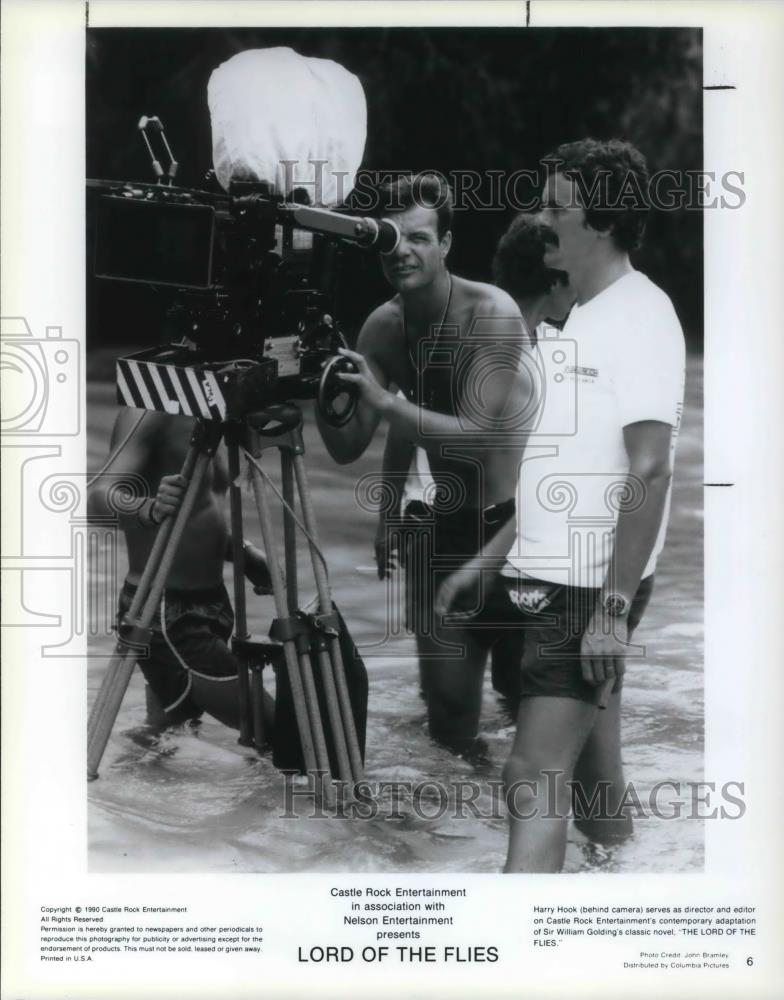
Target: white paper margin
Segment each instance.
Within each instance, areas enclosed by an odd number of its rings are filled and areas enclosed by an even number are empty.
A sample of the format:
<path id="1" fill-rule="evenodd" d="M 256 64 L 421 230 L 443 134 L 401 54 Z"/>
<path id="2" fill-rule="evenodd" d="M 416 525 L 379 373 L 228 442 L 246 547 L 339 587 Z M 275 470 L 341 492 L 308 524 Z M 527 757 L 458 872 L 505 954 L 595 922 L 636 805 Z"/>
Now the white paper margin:
<path id="1" fill-rule="evenodd" d="M 4 997 L 218 997 L 367 995 L 579 997 L 772 997 L 782 995 L 781 827 L 782 691 L 779 622 L 782 584 L 782 392 L 782 165 L 783 76 L 781 44 L 784 10 L 781 3 L 535 3 L 530 4 L 531 25 L 703 25 L 705 84 L 733 84 L 735 91 L 705 93 L 705 169 L 744 171 L 747 202 L 741 211 L 705 212 L 706 336 L 705 480 L 735 483 L 734 488 L 706 492 L 706 779 L 745 781 L 747 813 L 742 821 L 706 823 L 706 873 L 689 875 L 483 876 L 90 876 L 86 875 L 86 803 L 84 776 L 85 686 L 74 661 L 41 660 L 38 629 L 3 630 L 3 733 Z M 5 0 L 2 5 L 2 315 L 25 315 L 35 336 L 56 324 L 67 338 L 84 339 L 84 5 L 80 2 Z M 537 955 L 528 945 L 528 907 L 532 902 L 625 901 L 631 896 L 654 905 L 748 902 L 761 908 L 758 935 L 748 949 L 756 964 L 719 973 L 662 977 L 625 973 L 604 940 Z M 263 960 L 216 959 L 208 964 L 147 955 L 72 968 L 40 966 L 36 920 L 42 900 L 77 901 L 186 903 L 197 913 L 269 925 Z M 423 884 L 470 886 L 471 902 L 455 907 L 455 943 L 470 944 L 487 927 L 505 959 L 495 965 L 418 967 L 399 965 L 306 966 L 296 963 L 296 945 L 348 939 L 327 896 L 329 885 Z M 90 3 L 90 25 L 492 24 L 523 25 L 527 12 L 524 3 L 189 3 L 114 2 Z M 11 476 L 3 478 L 4 526 L 35 510 L 36 497 L 18 497 Z M 84 467 L 83 436 L 59 439 L 61 466 L 76 472 Z M 43 570 L 36 581 L 37 595 L 57 607 L 62 577 Z M 41 539 L 57 551 L 62 539 Z"/>

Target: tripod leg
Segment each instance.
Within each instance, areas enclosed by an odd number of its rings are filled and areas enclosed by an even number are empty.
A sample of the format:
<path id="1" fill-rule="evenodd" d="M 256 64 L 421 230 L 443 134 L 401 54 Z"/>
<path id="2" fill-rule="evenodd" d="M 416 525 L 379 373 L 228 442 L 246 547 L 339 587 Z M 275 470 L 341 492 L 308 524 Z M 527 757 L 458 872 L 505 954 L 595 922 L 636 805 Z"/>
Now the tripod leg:
<path id="1" fill-rule="evenodd" d="M 304 693 L 302 676 L 292 640 L 285 640 L 283 644 L 283 651 L 291 688 L 296 720 L 302 748 L 306 771 L 315 777 L 317 770 L 317 761 L 314 743 L 314 734 L 322 727 L 312 726 Z M 288 611 L 283 576 L 275 554 L 275 535 L 263 478 L 257 468 L 251 464 L 252 484 L 269 567 L 277 616 L 282 619 L 288 617 Z M 334 794 L 331 786 L 323 785 L 324 798 L 331 804 Z M 258 453 L 258 436 L 251 433 L 252 450 Z M 324 747 L 324 759 L 327 759 L 322 730 L 316 738 Z M 318 770 L 325 771 L 320 758 Z M 322 783 L 317 780 L 316 789 Z M 330 773 L 327 765 L 326 774 Z"/>
<path id="2" fill-rule="evenodd" d="M 157 573 L 174 527 L 176 518 L 167 518 L 158 529 L 151 551 L 129 609 L 127 616 L 130 620 L 134 620 L 140 612 L 152 582 Z M 192 479 L 196 463 L 201 449 L 199 439 L 194 435 L 185 458 L 182 469 L 180 474 L 188 481 Z"/>
<path id="3" fill-rule="evenodd" d="M 328 658 L 325 650 L 318 650 L 317 655 L 337 761 L 339 777 L 347 784 L 351 783 L 351 767 L 346 748 L 341 718 Z M 317 719 L 321 729 L 321 719 L 317 694 L 312 672 L 310 648 L 300 650 L 300 663 L 303 681 L 304 691 L 312 720 Z M 293 508 L 294 498 L 294 480 L 291 475 L 295 472 L 294 455 L 286 448 L 281 448 L 282 480 L 285 501 Z M 294 526 L 293 520 L 289 512 L 284 510 L 284 536 L 287 542 L 286 556 L 289 573 L 296 572 L 296 556 Z M 289 599 L 297 600 L 296 587 L 289 590 Z M 325 743 L 324 751 L 328 762 L 328 753 Z M 297 604 L 289 605 L 295 609 Z"/>
<path id="4" fill-rule="evenodd" d="M 283 510 L 285 574 L 287 600 L 290 614 L 295 614 L 299 606 L 297 575 L 296 546 L 296 527 L 291 512 L 294 508 L 295 499 L 293 471 L 290 454 L 284 447 L 280 450 L 281 462 L 281 478 L 283 498 L 285 502 Z"/>
<path id="5" fill-rule="evenodd" d="M 339 751 L 345 732 L 344 755 L 347 749 L 350 762 L 347 780 L 359 781 L 364 778 L 364 772 L 339 642 L 338 637 L 330 637 L 328 641 L 328 652 L 319 653 L 319 657 L 330 709 L 330 717 L 335 711 L 336 719 L 333 723 L 337 746 Z M 317 543 L 315 516 L 307 478 L 304 460 L 301 454 L 291 456 L 300 498 L 303 522 L 313 541 Z M 319 553 L 313 544 L 309 543 L 321 614 L 331 614 L 333 609 L 327 573 Z M 342 716 L 343 726 L 338 725 Z"/>
<path id="6" fill-rule="evenodd" d="M 286 586 L 289 614 L 293 616 L 298 612 L 299 599 L 298 594 L 296 544 L 296 527 L 292 513 L 295 501 L 295 486 L 291 454 L 287 448 L 281 448 L 281 466 L 284 507 L 284 548 L 286 572 Z M 314 745 L 319 767 L 330 773 L 330 766 L 317 692 L 313 675 L 309 643 L 305 643 L 297 650 L 304 695 L 314 738 Z"/>
<path id="7" fill-rule="evenodd" d="M 240 473 L 239 448 L 233 431 L 228 443 L 230 517 L 233 571 L 233 590 L 235 617 L 235 633 L 238 638 L 247 639 L 249 635 L 247 624 L 246 597 L 244 575 L 244 562 L 241 489 L 238 482 Z M 244 746 L 252 746 L 254 742 L 254 728 L 251 716 L 251 695 L 247 663 L 241 656 L 238 663 L 239 743 Z M 256 736 L 264 743 L 263 728 Z"/>
<path id="8" fill-rule="evenodd" d="M 210 452 L 205 453 L 203 435 L 194 438 L 185 461 L 182 473 L 189 481 L 182 504 L 175 518 L 168 518 L 161 526 L 127 617 L 128 622 L 136 628 L 147 629 L 155 614 L 181 537 L 190 515 L 217 441 Z M 117 644 L 90 714 L 88 725 L 87 768 L 89 780 L 97 777 L 98 769 L 131 677 L 138 653 L 138 649 L 121 639 Z"/>
<path id="9" fill-rule="evenodd" d="M 250 680 L 250 688 L 249 692 L 250 700 L 251 723 L 253 736 L 252 743 L 259 751 L 266 746 L 265 728 L 263 714 L 264 692 L 262 672 L 262 664 L 258 663 L 253 665 Z"/>

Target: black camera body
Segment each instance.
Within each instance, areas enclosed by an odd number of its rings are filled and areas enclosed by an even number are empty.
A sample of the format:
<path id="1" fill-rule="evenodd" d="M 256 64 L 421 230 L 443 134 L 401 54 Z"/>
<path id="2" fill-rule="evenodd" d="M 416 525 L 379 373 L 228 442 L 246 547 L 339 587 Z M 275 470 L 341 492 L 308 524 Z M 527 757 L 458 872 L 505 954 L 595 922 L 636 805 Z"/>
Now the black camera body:
<path id="1" fill-rule="evenodd" d="M 92 181 L 89 186 L 97 189 L 94 273 L 99 278 L 148 284 L 171 293 L 161 338 L 167 345 L 119 360 L 117 370 L 118 402 L 209 419 L 237 419 L 251 409 L 286 400 L 316 398 L 327 363 L 346 343 L 334 313 L 341 239 L 361 240 L 371 222 L 333 212 L 307 208 L 270 196 L 266 184 L 234 183 L 228 195 L 159 184 Z M 304 211 L 307 227 L 298 223 L 298 214 Z"/>

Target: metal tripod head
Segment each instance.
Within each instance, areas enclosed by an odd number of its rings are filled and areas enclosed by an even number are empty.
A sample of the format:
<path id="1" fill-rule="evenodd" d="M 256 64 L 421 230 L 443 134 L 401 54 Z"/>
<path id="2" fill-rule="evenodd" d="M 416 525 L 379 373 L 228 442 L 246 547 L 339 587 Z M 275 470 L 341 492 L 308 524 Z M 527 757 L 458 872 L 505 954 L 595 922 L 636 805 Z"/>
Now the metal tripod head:
<path id="1" fill-rule="evenodd" d="M 302 434 L 303 416 L 300 407 L 293 403 L 287 402 L 263 408 L 247 415 L 244 420 L 248 427 L 258 435 L 257 441 L 262 449 L 272 446 L 289 451 L 298 455 L 304 454 L 304 446 Z"/>

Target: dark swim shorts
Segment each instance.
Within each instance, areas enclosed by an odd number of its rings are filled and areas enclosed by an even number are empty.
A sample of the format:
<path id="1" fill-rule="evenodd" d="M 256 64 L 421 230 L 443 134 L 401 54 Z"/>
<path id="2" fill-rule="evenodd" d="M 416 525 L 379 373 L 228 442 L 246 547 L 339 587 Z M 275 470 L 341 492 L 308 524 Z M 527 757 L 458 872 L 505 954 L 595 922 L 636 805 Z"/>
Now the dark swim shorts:
<path id="1" fill-rule="evenodd" d="M 471 617 L 466 627 L 478 645 L 487 647 L 508 640 L 509 635 L 522 634 L 522 653 L 520 665 L 520 697 L 540 696 L 569 697 L 595 703 L 597 688 L 583 679 L 580 653 L 582 639 L 595 608 L 596 589 L 571 587 L 552 582 L 522 577 L 508 577 L 497 574 L 486 582 L 481 610 Z M 652 574 L 641 581 L 630 608 L 628 624 L 630 638 L 641 620 L 652 593 L 654 578 Z M 633 648 L 628 651 L 627 658 L 642 654 Z"/>
<path id="2" fill-rule="evenodd" d="M 419 501 L 412 501 L 406 507 L 402 525 L 400 550 L 402 563 L 405 569 L 406 591 L 406 627 L 416 634 L 433 634 L 433 603 L 443 580 L 473 557 L 500 529 L 515 514 L 515 499 L 511 498 L 504 502 L 484 508 L 463 508 L 448 513 L 439 511 Z"/>
<path id="3" fill-rule="evenodd" d="M 232 632 L 234 617 L 229 597 L 224 585 L 206 590 L 166 590 L 150 627 L 153 634 L 147 655 L 141 654 L 137 661 L 151 689 L 170 722 L 177 722 L 198 717 L 203 710 L 191 699 L 190 692 L 194 677 L 221 685 L 238 679 L 237 661 L 227 644 Z M 128 612 L 137 587 L 126 582 L 120 593 L 118 615 L 119 620 Z"/>

